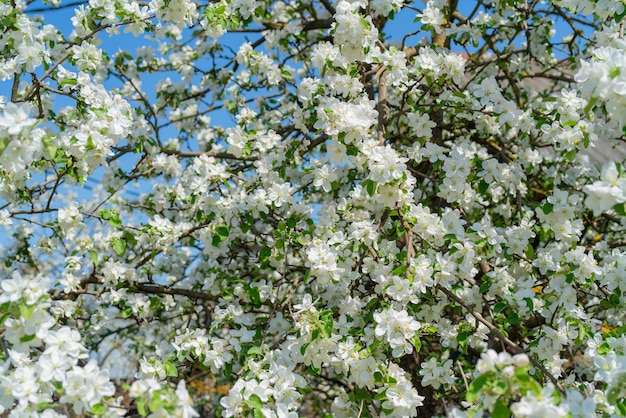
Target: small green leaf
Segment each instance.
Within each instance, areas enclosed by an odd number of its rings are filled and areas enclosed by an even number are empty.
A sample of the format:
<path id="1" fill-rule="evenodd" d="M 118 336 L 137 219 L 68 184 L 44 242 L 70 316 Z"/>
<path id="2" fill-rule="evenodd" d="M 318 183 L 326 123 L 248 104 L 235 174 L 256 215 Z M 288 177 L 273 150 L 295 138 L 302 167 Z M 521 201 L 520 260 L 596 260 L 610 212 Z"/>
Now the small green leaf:
<path id="1" fill-rule="evenodd" d="M 542 207 L 543 212 L 546 216 L 547 215 L 553 212 L 553 209 L 554 205 L 550 203 L 545 203 Z"/>
<path id="2" fill-rule="evenodd" d="M 471 403 L 474 403 L 479 397 L 483 388 L 487 383 L 489 378 L 491 377 L 491 373 L 486 373 L 481 375 L 472 381 L 467 392 L 466 396 L 466 400 Z"/>
<path id="3" fill-rule="evenodd" d="M 132 316 L 132 308 L 130 307 L 125 307 L 121 312 L 121 317 L 124 319 L 126 319 Z"/>
<path id="4" fill-rule="evenodd" d="M 75 86 L 79 83 L 78 82 L 76 78 L 68 78 L 63 80 L 58 84 L 61 86 L 69 85 L 71 86 Z"/>
<path id="5" fill-rule="evenodd" d="M 112 211 L 111 216 L 109 221 L 111 226 L 114 227 L 121 227 L 122 225 L 122 223 L 120 219 L 118 214 L 114 211 Z"/>
<path id="6" fill-rule="evenodd" d="M 422 343 L 421 342 L 420 335 L 417 331 L 410 340 L 411 344 L 414 346 L 415 350 L 416 353 L 420 351 Z"/>
<path id="7" fill-rule="evenodd" d="M 219 247 L 220 244 L 223 240 L 221 236 L 219 235 L 214 235 L 212 239 L 212 246 L 217 247 Z"/>
<path id="8" fill-rule="evenodd" d="M 149 310 L 152 311 L 156 310 L 161 304 L 160 298 L 158 297 L 153 297 L 150 299 L 150 303 Z"/>
<path id="9" fill-rule="evenodd" d="M 35 334 L 31 335 L 25 335 L 20 338 L 20 342 L 28 342 L 33 340 L 37 337 L 36 336 Z"/>
<path id="10" fill-rule="evenodd" d="M 115 239 L 113 242 L 113 248 L 116 253 L 119 257 L 121 257 L 125 254 L 127 246 L 127 244 L 125 240 L 121 239 Z"/>
<path id="11" fill-rule="evenodd" d="M 146 402 L 144 399 L 140 398 L 136 400 L 136 402 L 138 413 L 143 417 L 147 416 L 148 412 L 146 406 Z"/>
<path id="12" fill-rule="evenodd" d="M 44 150 L 50 159 L 54 159 L 56 155 L 57 149 L 56 143 L 55 143 L 54 139 L 54 135 L 48 134 L 43 136 L 42 141 Z"/>
<path id="13" fill-rule="evenodd" d="M 257 355 L 262 355 L 262 351 L 260 347 L 256 346 L 250 347 L 247 353 L 248 356 Z"/>
<path id="14" fill-rule="evenodd" d="M 107 410 L 106 406 L 102 403 L 98 403 L 91 408 L 91 414 L 98 416 L 99 415 L 103 415 Z"/>
<path id="15" fill-rule="evenodd" d="M 533 260 L 534 258 L 534 254 L 535 254 L 533 246 L 530 244 L 529 244 L 526 249 L 525 254 L 528 259 Z"/>
<path id="16" fill-rule="evenodd" d="M 36 303 L 32 305 L 20 304 L 19 307 L 20 315 L 23 319 L 27 321 L 31 318 L 37 307 Z"/>
<path id="17" fill-rule="evenodd" d="M 10 138 L 0 138 L 0 156 L 1 156 L 11 140 Z"/>
<path id="18" fill-rule="evenodd" d="M 166 401 L 162 395 L 161 396 L 161 391 L 156 391 L 153 395 L 148 405 L 151 411 L 156 411 L 160 409 L 164 406 L 166 405 Z"/>
<path id="19" fill-rule="evenodd" d="M 492 412 L 491 415 L 492 418 L 510 418 L 511 416 L 511 412 L 509 408 L 503 403 L 501 399 L 498 399 L 495 404 Z"/>
<path id="20" fill-rule="evenodd" d="M 567 120 L 563 122 L 562 121 L 562 126 L 567 127 L 575 127 L 578 122 L 574 120 Z"/>
<path id="21" fill-rule="evenodd" d="M 502 302 L 498 302 L 494 307 L 494 313 L 498 313 L 503 311 L 508 306 L 506 303 Z"/>
<path id="22" fill-rule="evenodd" d="M 614 78 L 618 77 L 621 73 L 621 71 L 619 67 L 614 67 L 610 70 L 609 74 L 610 78 L 614 79 Z"/>
<path id="23" fill-rule="evenodd" d="M 626 205 L 623 203 L 619 203 L 615 205 L 614 205 L 613 209 L 617 212 L 616 213 L 622 216 L 626 216 Z"/>
<path id="24" fill-rule="evenodd" d="M 259 396 L 255 394 L 251 394 L 245 401 L 245 402 L 249 407 L 254 408 L 261 408 L 264 406 L 263 402 Z"/>
<path id="25" fill-rule="evenodd" d="M 585 115 L 589 114 L 595 105 L 597 103 L 598 99 L 597 97 L 592 97 L 588 102 L 583 111 Z"/>
<path id="26" fill-rule="evenodd" d="M 269 259 L 272 253 L 270 248 L 266 246 L 262 248 L 259 254 L 259 262 L 263 264 L 265 264 L 269 262 Z"/>
<path id="27" fill-rule="evenodd" d="M 165 361 L 164 365 L 164 369 L 168 377 L 176 377 L 178 376 L 178 372 L 177 368 L 172 359 L 169 359 Z"/>
<path id="28" fill-rule="evenodd" d="M 368 194 L 370 195 L 368 196 L 373 196 L 375 193 L 377 185 L 377 183 L 371 180 L 366 180 L 364 183 Z"/>
<path id="29" fill-rule="evenodd" d="M 617 23 L 620 23 L 626 15 L 626 8 L 625 8 L 622 13 L 615 13 L 614 18 Z"/>
<path id="30" fill-rule="evenodd" d="M 575 158 L 577 154 L 577 150 L 575 149 L 568 151 L 564 156 L 565 160 L 569 162 L 574 161 Z"/>
<path id="31" fill-rule="evenodd" d="M 489 290 L 491 286 L 491 282 L 487 281 L 481 283 L 479 289 L 480 293 L 483 294 L 485 293 Z"/>
<path id="32" fill-rule="evenodd" d="M 330 338 L 332 334 L 333 328 L 334 327 L 333 314 L 331 310 L 326 310 L 321 313 L 320 318 L 320 322 L 322 335 L 326 338 Z"/>
<path id="33" fill-rule="evenodd" d="M 248 294 L 255 308 L 260 308 L 262 305 L 262 303 L 259 291 L 257 287 L 251 287 L 253 286 L 249 287 Z"/>

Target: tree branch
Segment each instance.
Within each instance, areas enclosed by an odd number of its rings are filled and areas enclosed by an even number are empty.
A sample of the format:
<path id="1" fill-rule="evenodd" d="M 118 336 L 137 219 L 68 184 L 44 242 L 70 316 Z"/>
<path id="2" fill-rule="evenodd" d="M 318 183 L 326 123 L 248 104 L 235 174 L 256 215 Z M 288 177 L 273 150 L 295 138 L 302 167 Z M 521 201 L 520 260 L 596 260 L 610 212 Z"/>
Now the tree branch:
<path id="1" fill-rule="evenodd" d="M 494 325 L 483 317 L 480 313 L 476 312 L 473 308 L 464 301 L 449 290 L 438 284 L 437 283 L 436 288 L 460 305 L 477 320 L 487 327 L 487 328 L 507 346 L 512 349 L 515 353 L 528 355 L 524 349 L 508 338 Z M 564 388 L 556 378 L 538 361 L 531 356 L 528 356 L 531 363 L 543 373 L 557 388 L 560 392 L 565 393 Z"/>

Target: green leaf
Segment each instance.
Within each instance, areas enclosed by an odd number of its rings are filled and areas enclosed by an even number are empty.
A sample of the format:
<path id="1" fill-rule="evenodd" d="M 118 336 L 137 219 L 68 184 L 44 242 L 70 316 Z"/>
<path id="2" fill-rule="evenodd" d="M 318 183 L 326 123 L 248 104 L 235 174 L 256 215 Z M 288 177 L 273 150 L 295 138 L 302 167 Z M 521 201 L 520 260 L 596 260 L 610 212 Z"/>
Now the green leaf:
<path id="1" fill-rule="evenodd" d="M 7 319 L 12 316 L 11 313 L 12 312 L 7 312 L 0 316 L 0 327 L 2 327 L 2 326 Z M 1 313 L 1 309 L 0 311 Z"/>
<path id="2" fill-rule="evenodd" d="M 248 356 L 257 355 L 262 355 L 262 351 L 260 347 L 256 346 L 252 346 L 254 347 L 250 347 L 247 353 Z"/>
<path id="3" fill-rule="evenodd" d="M 223 241 L 221 236 L 219 235 L 214 235 L 212 239 L 212 246 L 217 247 L 219 247 L 220 243 Z"/>
<path id="4" fill-rule="evenodd" d="M 165 361 L 164 365 L 164 369 L 168 377 L 176 377 L 178 376 L 178 372 L 177 368 L 172 359 L 169 359 Z"/>
<path id="5" fill-rule="evenodd" d="M 39 411 L 43 411 L 47 409 L 51 409 L 54 408 L 55 405 L 47 402 L 41 402 L 36 404 L 36 410 Z"/>
<path id="6" fill-rule="evenodd" d="M 166 405 L 166 401 L 167 400 L 162 397 L 161 391 L 156 391 L 153 395 L 148 405 L 151 411 L 156 411 Z"/>
<path id="7" fill-rule="evenodd" d="M 127 245 L 126 241 L 122 239 L 115 239 L 113 242 L 113 248 L 116 254 L 120 257 L 124 255 L 126 251 Z"/>
<path id="8" fill-rule="evenodd" d="M 512 324 L 516 324 L 519 323 L 519 316 L 515 311 L 511 311 L 507 317 L 507 321 Z"/>
<path id="9" fill-rule="evenodd" d="M 375 193 L 377 185 L 377 183 L 371 180 L 366 180 L 364 183 L 365 186 L 368 194 L 370 195 L 368 196 L 373 196 Z"/>
<path id="10" fill-rule="evenodd" d="M 490 373 L 486 373 L 481 375 L 472 381 L 467 392 L 466 396 L 466 400 L 471 403 L 474 403 L 479 397 L 481 393 L 483 388 L 487 383 L 492 374 Z"/>
<path id="11" fill-rule="evenodd" d="M 392 271 L 392 275 L 396 276 L 400 276 L 404 275 L 405 271 L 406 271 L 407 267 L 406 265 L 402 265 L 396 268 Z"/>
<path id="12" fill-rule="evenodd" d="M 358 155 L 359 151 L 359 149 L 355 146 L 351 145 L 347 147 L 346 154 L 350 156 L 354 156 Z"/>
<path id="13" fill-rule="evenodd" d="M 612 67 L 609 73 L 610 78 L 614 79 L 620 75 L 621 71 L 619 67 Z"/>
<path id="14" fill-rule="evenodd" d="M 553 212 L 553 209 L 554 205 L 550 203 L 546 203 L 542 206 L 542 210 L 545 215 L 547 215 Z"/>
<path id="15" fill-rule="evenodd" d="M 526 249 L 525 254 L 528 259 L 532 260 L 536 257 L 534 257 L 535 254 L 533 246 L 530 244 L 529 244 Z"/>
<path id="16" fill-rule="evenodd" d="M 121 227 L 122 225 L 122 223 L 117 212 L 114 210 L 111 211 L 111 216 L 109 220 L 110 225 L 114 227 Z"/>
<path id="17" fill-rule="evenodd" d="M 271 255 L 272 251 L 269 247 L 265 246 L 261 250 L 259 254 L 259 262 L 263 264 L 267 264 Z"/>
<path id="18" fill-rule="evenodd" d="M 126 319 L 132 316 L 132 308 L 130 307 L 125 307 L 121 312 L 121 317 L 124 319 Z"/>
<path id="19" fill-rule="evenodd" d="M 6 138 L 0 138 L 0 156 L 1 156 L 11 140 L 12 139 L 8 138 L 4 137 Z"/>
<path id="20" fill-rule="evenodd" d="M 34 340 L 36 338 L 36 334 L 32 334 L 34 335 L 25 335 L 20 338 L 20 342 L 28 342 Z"/>
<path id="21" fill-rule="evenodd" d="M 370 300 L 367 304 L 364 309 L 364 311 L 370 311 L 376 308 L 378 304 L 379 300 L 375 297 L 371 299 Z"/>
<path id="22" fill-rule="evenodd" d="M 259 396 L 255 394 L 251 394 L 245 401 L 246 405 L 247 405 L 252 408 L 257 408 L 261 409 L 264 405 L 263 402 Z"/>
<path id="23" fill-rule="evenodd" d="M 322 335 L 326 338 L 330 338 L 332 334 L 333 329 L 334 325 L 333 314 L 331 310 L 326 310 L 321 313 L 320 318 L 320 322 Z"/>
<path id="24" fill-rule="evenodd" d="M 103 415 L 107 410 L 106 406 L 102 403 L 98 403 L 91 408 L 91 414 L 98 416 L 99 415 Z"/>
<path id="25" fill-rule="evenodd" d="M 37 307 L 37 304 L 29 305 L 23 303 L 19 305 L 20 316 L 27 321 L 31 318 Z"/>
<path id="26" fill-rule="evenodd" d="M 42 141 L 44 150 L 50 159 L 54 159 L 56 155 L 57 149 L 56 143 L 53 138 L 54 138 L 54 135 L 48 134 L 43 136 Z"/>
<path id="27" fill-rule="evenodd" d="M 503 311 L 508 306 L 506 303 L 502 302 L 498 302 L 494 307 L 494 313 L 498 313 Z"/>
<path id="28" fill-rule="evenodd" d="M 622 216 L 626 216 L 626 205 L 623 203 L 619 203 L 615 205 L 614 205 L 613 209 L 617 212 L 616 213 Z"/>
<path id="29" fill-rule="evenodd" d="M 146 402 L 144 399 L 140 398 L 136 400 L 136 402 L 138 413 L 143 417 L 147 416 L 148 412 L 146 406 Z"/>
<path id="30" fill-rule="evenodd" d="M 370 393 L 358 387 L 354 387 L 354 392 L 356 396 L 356 400 L 359 401 L 371 401 L 372 397 Z"/>
<path id="31" fill-rule="evenodd" d="M 422 343 L 421 342 L 420 335 L 417 331 L 410 340 L 411 344 L 414 346 L 415 350 L 416 353 L 420 351 Z"/>
<path id="32" fill-rule="evenodd" d="M 481 294 L 483 294 L 487 292 L 490 288 L 491 286 L 491 282 L 488 281 L 484 281 L 484 282 L 480 284 L 479 290 Z"/>
<path id="33" fill-rule="evenodd" d="M 578 122 L 574 120 L 567 120 L 563 122 L 562 121 L 562 126 L 567 127 L 575 127 Z"/>
<path id="34" fill-rule="evenodd" d="M 254 287 L 250 286 L 248 290 L 248 294 L 255 308 L 260 308 L 262 305 L 261 296 L 260 298 L 260 293 L 257 287 Z"/>
<path id="35" fill-rule="evenodd" d="M 588 102 L 584 109 L 584 113 L 585 115 L 589 114 L 595 105 L 597 103 L 598 99 L 597 97 L 592 97 Z"/>
<path id="36" fill-rule="evenodd" d="M 467 353 L 468 343 L 469 345 L 469 341 L 468 339 L 471 334 L 471 333 L 467 331 L 463 331 L 458 333 L 457 337 L 457 341 L 460 347 L 463 351 L 465 353 Z"/>
<path id="37" fill-rule="evenodd" d="M 98 254 L 95 250 L 91 250 L 93 251 L 90 251 L 90 257 L 94 264 L 97 264 L 98 262 Z"/>
<path id="38" fill-rule="evenodd" d="M 511 412 L 509 408 L 503 403 L 501 399 L 498 399 L 495 404 L 491 415 L 492 418 L 510 418 L 511 416 Z"/>
<path id="39" fill-rule="evenodd" d="M 161 304 L 161 301 L 159 297 L 153 297 L 150 299 L 150 303 L 149 310 L 152 311 L 156 310 Z"/>
<path id="40" fill-rule="evenodd" d="M 537 394 L 541 392 L 542 387 L 532 376 L 528 374 L 530 366 L 520 367 L 516 368 L 515 373 L 515 378 L 519 384 L 521 392 L 524 393 L 531 392 Z"/>
<path id="41" fill-rule="evenodd" d="M 216 232 L 221 236 L 224 237 L 228 237 L 229 235 L 229 228 L 225 226 L 220 226 L 216 228 Z"/>
<path id="42" fill-rule="evenodd" d="M 575 149 L 568 151 L 564 156 L 565 160 L 569 162 L 573 161 L 575 158 L 577 154 L 577 150 Z"/>
<path id="43" fill-rule="evenodd" d="M 496 380 L 491 383 L 491 388 L 492 392 L 496 394 L 501 395 L 505 394 L 509 390 L 507 382 L 499 379 Z"/>
<path id="44" fill-rule="evenodd" d="M 76 78 L 69 78 L 62 80 L 59 84 L 59 86 L 64 86 L 66 85 L 75 86 L 79 83 L 78 82 Z"/>

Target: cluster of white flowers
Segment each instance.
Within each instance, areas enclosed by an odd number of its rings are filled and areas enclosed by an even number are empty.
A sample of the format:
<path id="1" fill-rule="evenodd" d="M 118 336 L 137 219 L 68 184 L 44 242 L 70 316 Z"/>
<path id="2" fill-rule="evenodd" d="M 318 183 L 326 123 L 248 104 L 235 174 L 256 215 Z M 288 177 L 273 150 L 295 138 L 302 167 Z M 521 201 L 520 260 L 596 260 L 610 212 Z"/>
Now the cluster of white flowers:
<path id="1" fill-rule="evenodd" d="M 626 202 L 626 179 L 620 178 L 620 174 L 615 164 L 611 162 L 605 165 L 602 170 L 600 180 L 584 186 L 583 191 L 588 195 L 585 201 L 585 205 L 594 212 L 596 216 L 618 204 Z"/>
<path id="2" fill-rule="evenodd" d="M 10 279 L 4 279 L 1 284 L 0 305 L 8 306 L 4 337 L 7 344 L 5 349 L 10 354 L 0 367 L 4 372 L 0 382 L 0 391 L 4 394 L 0 399 L 0 410 L 21 414 L 29 414 L 39 410 L 42 404 L 52 404 L 54 398 L 72 408 L 76 414 L 88 413 L 101 403 L 104 398 L 110 399 L 115 393 L 115 386 L 110 382 L 107 370 L 101 370 L 93 360 L 83 363 L 88 356 L 79 332 L 66 326 L 57 325 L 55 318 L 49 314 L 50 301 L 48 294 L 51 284 L 50 280 L 40 276 L 33 277 L 23 276 L 16 270 Z M 113 407 L 110 416 L 115 416 Z"/>
<path id="3" fill-rule="evenodd" d="M 612 120 L 616 121 L 622 128 L 626 126 L 626 118 L 623 109 L 626 104 L 626 79 L 622 80 L 626 75 L 626 45 L 622 40 L 611 46 L 600 47 L 594 51 L 592 61 L 581 61 L 581 67 L 575 77 L 580 86 L 581 93 L 590 100 L 601 100 Z"/>
<path id="4" fill-rule="evenodd" d="M 342 55 L 348 62 L 351 62 L 364 59 L 375 41 L 378 37 L 378 31 L 369 16 L 365 17 L 358 13 L 358 8 L 366 6 L 358 2 L 350 2 L 342 0 L 336 5 L 335 22 L 331 31 L 335 44 L 340 46 L 339 48 Z"/>
<path id="5" fill-rule="evenodd" d="M 32 114 L 34 108 L 29 104 L 24 103 L 18 104 L 8 102 L 0 116 L 0 141 L 2 149 L 0 149 L 0 166 L 4 177 L 11 180 L 7 182 L 0 179 L 0 196 L 8 200 L 13 200 L 17 190 L 24 187 L 26 183 L 31 177 L 30 173 L 24 169 L 43 156 L 44 148 L 43 140 L 44 134 L 43 129 L 35 128 L 37 121 Z"/>

